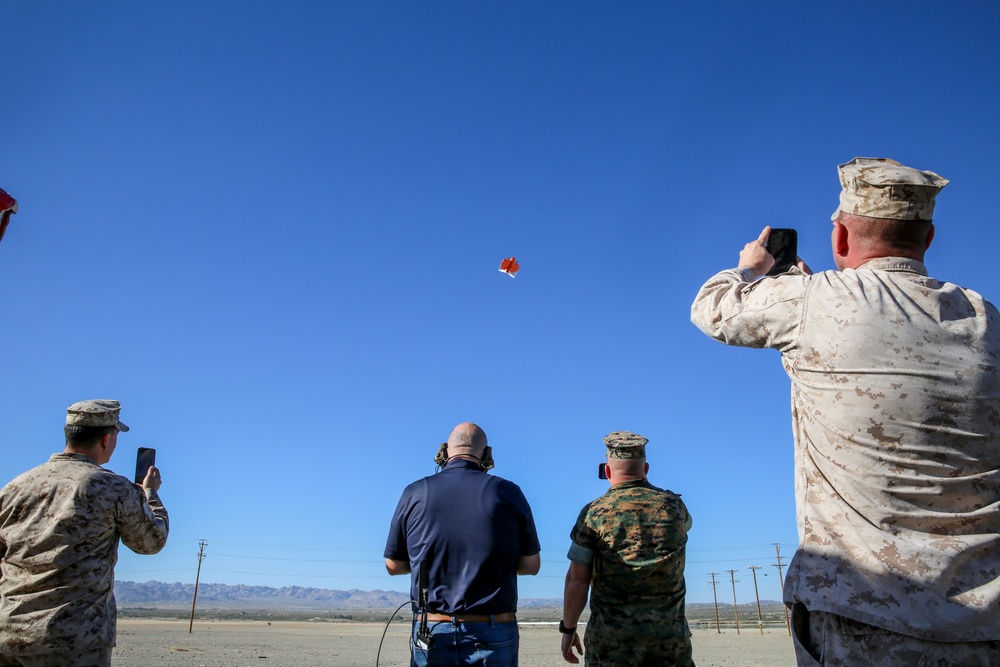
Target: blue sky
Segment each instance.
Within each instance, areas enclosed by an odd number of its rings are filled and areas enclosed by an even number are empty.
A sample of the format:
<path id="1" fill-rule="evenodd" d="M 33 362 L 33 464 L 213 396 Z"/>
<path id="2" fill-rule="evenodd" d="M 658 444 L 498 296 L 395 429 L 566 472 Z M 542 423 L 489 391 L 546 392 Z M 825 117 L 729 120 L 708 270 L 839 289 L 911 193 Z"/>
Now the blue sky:
<path id="1" fill-rule="evenodd" d="M 385 575 L 381 555 L 392 511 L 405 484 L 433 471 L 432 456 L 455 424 L 469 419 L 483 425 L 494 447 L 497 474 L 517 482 L 532 504 L 543 548 L 541 574 L 520 580 L 521 597 L 561 597 L 569 530 L 580 508 L 606 489 L 595 473 L 607 432 L 628 429 L 647 436 L 652 483 L 681 492 L 695 519 L 688 552 L 689 601 L 712 601 L 708 573 L 737 569 L 740 602 L 753 600 L 749 565 L 762 565 L 761 598 L 779 599 L 773 542 L 790 558 L 796 544 L 788 383 L 775 352 L 729 349 L 702 336 L 687 319 L 695 291 L 713 272 L 736 265 L 739 250 L 768 224 L 798 228 L 801 256 L 816 270 L 831 269 L 828 218 L 837 205 L 836 165 L 858 156 L 890 157 L 951 179 L 937 206 L 937 238 L 927 258 L 931 273 L 997 298 L 1000 73 L 1000 7 L 997 3 L 319 2 L 29 3 L 2 0 L 0 185 L 21 202 L 0 248 L 3 483 L 61 449 L 65 406 L 85 398 L 118 398 L 129 426 L 109 467 L 130 475 L 136 446 L 156 447 L 172 526 L 169 544 L 157 557 L 138 557 L 122 548 L 118 579 L 193 582 L 199 538 L 209 541 L 202 582 L 407 590 L 407 580 Z M 496 268 L 512 254 L 523 266 L 513 281 Z M 728 573 L 719 598 L 729 600 Z"/>

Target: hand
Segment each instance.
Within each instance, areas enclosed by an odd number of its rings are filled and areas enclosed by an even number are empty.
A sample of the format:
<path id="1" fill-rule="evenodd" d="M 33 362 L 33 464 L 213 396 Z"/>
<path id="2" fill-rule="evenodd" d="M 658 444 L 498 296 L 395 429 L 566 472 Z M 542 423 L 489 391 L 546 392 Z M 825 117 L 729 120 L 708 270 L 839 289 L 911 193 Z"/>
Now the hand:
<path id="1" fill-rule="evenodd" d="M 565 661 L 577 665 L 580 661 L 578 656 L 583 655 L 583 648 L 578 631 L 571 634 L 563 634 L 561 649 L 563 657 Z M 575 655 L 573 651 L 574 647 L 577 650 Z"/>
<path id="2" fill-rule="evenodd" d="M 155 466 L 150 466 L 144 479 L 141 486 L 144 490 L 147 489 L 154 491 L 158 491 L 162 483 L 160 472 Z"/>
<path id="3" fill-rule="evenodd" d="M 812 275 L 813 272 L 807 264 L 799 257 L 797 257 L 797 261 L 796 265 L 801 271 L 807 275 Z"/>
<path id="4" fill-rule="evenodd" d="M 753 271 L 755 278 L 767 273 L 773 266 L 775 262 L 774 258 L 767 251 L 766 245 L 771 229 L 768 225 L 763 230 L 758 238 L 754 241 L 748 243 L 740 253 L 739 260 L 739 268 L 747 268 Z"/>

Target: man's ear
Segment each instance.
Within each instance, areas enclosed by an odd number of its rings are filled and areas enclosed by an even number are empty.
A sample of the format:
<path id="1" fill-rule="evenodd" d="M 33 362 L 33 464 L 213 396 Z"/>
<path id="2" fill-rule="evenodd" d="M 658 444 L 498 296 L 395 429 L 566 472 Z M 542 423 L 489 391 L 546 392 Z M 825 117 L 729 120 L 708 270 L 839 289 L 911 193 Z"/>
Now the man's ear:
<path id="1" fill-rule="evenodd" d="M 925 244 L 925 250 L 929 248 L 931 244 L 934 237 L 935 231 L 934 225 L 932 223 L 929 227 L 928 233 Z"/>
<path id="2" fill-rule="evenodd" d="M 835 221 L 832 242 L 835 255 L 843 257 L 847 256 L 849 252 L 849 233 L 847 227 L 838 221 Z"/>
<path id="3" fill-rule="evenodd" d="M 649 469 L 649 465 L 647 461 L 644 466 L 644 475 L 648 475 Z"/>
<path id="4" fill-rule="evenodd" d="M 107 451 L 111 437 L 111 433 L 104 433 L 99 440 L 99 444 L 101 451 Z"/>

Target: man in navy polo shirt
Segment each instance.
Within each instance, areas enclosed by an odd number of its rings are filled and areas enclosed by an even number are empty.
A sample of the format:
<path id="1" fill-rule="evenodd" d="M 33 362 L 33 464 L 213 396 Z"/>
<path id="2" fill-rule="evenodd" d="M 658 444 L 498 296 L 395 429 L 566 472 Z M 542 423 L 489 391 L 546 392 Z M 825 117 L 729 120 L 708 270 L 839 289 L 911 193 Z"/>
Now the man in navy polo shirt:
<path id="1" fill-rule="evenodd" d="M 426 590 L 426 610 L 414 604 L 412 667 L 472 665 L 517 665 L 519 636 L 516 619 L 517 575 L 536 575 L 540 567 L 540 547 L 530 507 L 517 484 L 486 473 L 494 465 L 485 432 L 476 424 L 462 423 L 453 429 L 437 461 L 444 464 L 440 472 L 406 486 L 393 516 L 384 555 L 388 572 L 393 575 L 412 573 L 411 600 L 420 601 L 422 589 Z"/>

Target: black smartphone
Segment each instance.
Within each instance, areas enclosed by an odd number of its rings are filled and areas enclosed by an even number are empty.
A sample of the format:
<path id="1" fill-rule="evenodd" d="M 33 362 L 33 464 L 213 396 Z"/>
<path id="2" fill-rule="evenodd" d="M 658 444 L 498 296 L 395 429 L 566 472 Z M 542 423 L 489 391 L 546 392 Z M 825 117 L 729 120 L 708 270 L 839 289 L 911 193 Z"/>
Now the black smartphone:
<path id="1" fill-rule="evenodd" d="M 155 460 L 156 450 L 152 448 L 139 447 L 137 452 L 135 476 L 135 483 L 141 484 L 146 476 L 150 467 L 155 465 Z"/>
<path id="2" fill-rule="evenodd" d="M 606 471 L 606 464 L 602 462 L 603 463 L 599 463 L 598 471 L 598 475 L 599 479 L 606 480 L 608 479 Z"/>
<path id="3" fill-rule="evenodd" d="M 785 273 L 797 263 L 797 230 L 786 228 L 772 228 L 769 235 L 767 245 L 768 252 L 775 258 L 775 264 L 766 275 L 772 276 Z"/>

